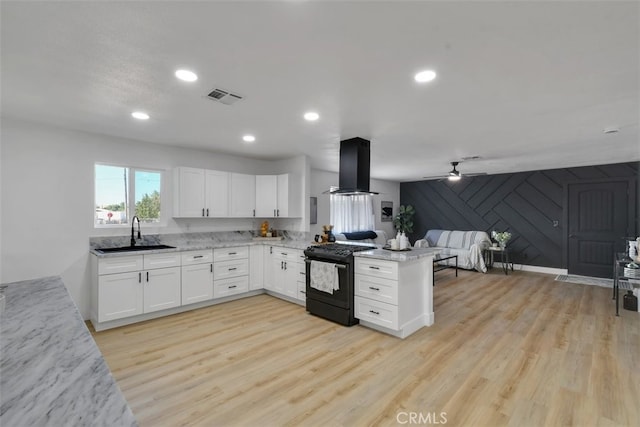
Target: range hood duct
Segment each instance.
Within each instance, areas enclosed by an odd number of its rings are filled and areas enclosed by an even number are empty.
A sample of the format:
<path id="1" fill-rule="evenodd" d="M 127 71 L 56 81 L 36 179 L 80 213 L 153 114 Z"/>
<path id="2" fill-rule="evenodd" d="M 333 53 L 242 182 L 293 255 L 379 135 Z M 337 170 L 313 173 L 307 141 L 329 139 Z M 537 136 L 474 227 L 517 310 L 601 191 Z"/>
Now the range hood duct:
<path id="1" fill-rule="evenodd" d="M 357 137 L 341 141 L 340 146 L 339 188 L 330 190 L 330 194 L 343 195 L 374 194 L 379 194 L 369 190 L 370 182 L 370 141 Z"/>

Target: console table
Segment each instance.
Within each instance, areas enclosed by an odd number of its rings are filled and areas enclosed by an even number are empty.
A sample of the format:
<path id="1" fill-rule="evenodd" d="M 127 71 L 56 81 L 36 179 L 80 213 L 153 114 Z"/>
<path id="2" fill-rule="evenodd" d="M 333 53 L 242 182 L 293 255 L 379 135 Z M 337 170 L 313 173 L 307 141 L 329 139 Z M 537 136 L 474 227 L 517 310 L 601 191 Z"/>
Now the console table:
<path id="1" fill-rule="evenodd" d="M 613 273 L 613 299 L 615 299 L 616 305 L 616 316 L 619 316 L 619 289 L 621 288 L 625 290 L 632 290 L 633 286 L 629 280 L 639 278 L 625 276 L 624 271 L 625 265 L 634 261 L 627 255 L 629 254 L 623 252 L 614 254 Z"/>

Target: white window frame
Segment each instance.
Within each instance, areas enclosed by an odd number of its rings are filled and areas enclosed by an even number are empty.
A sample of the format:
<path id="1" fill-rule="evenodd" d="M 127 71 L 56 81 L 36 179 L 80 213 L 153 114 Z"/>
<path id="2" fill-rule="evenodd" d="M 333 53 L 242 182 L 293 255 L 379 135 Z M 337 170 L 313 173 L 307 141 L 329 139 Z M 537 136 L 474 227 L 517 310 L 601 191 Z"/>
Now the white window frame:
<path id="1" fill-rule="evenodd" d="M 123 224 L 96 224 L 95 218 L 96 200 L 96 184 L 95 180 L 96 172 L 95 170 L 96 166 L 106 166 L 124 168 L 128 168 L 128 184 L 127 189 L 128 193 L 127 198 L 126 205 L 129 209 L 133 208 L 135 210 L 135 171 L 146 172 L 160 173 L 160 200 L 161 208 L 159 221 L 152 223 L 140 222 L 141 228 L 156 227 L 166 227 L 168 220 L 167 215 L 166 178 L 167 174 L 165 169 L 153 168 L 154 167 L 135 166 L 106 162 L 94 162 L 93 198 L 92 202 L 93 226 L 94 229 L 131 229 L 131 219 L 135 215 L 134 211 L 127 211 L 127 218 L 128 222 Z"/>

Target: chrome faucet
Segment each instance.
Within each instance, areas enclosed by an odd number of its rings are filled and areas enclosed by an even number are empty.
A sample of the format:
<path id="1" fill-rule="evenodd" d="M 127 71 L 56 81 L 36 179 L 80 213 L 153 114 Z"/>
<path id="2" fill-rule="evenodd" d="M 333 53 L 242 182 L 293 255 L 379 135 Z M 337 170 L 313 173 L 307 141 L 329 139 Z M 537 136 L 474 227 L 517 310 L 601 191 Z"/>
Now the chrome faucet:
<path id="1" fill-rule="evenodd" d="M 134 247 L 136 243 L 136 239 L 134 237 L 134 228 L 135 222 L 137 219 L 138 225 L 137 239 L 141 239 L 140 222 L 139 218 L 135 215 L 132 219 L 131 234 L 131 240 L 130 245 Z"/>

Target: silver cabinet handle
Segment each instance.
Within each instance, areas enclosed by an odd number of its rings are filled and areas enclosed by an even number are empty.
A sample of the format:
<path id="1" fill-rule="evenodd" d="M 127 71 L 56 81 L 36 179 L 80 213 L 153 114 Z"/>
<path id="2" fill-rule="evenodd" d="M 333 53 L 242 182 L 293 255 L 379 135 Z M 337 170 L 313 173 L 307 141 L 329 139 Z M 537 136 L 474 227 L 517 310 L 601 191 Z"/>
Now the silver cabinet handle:
<path id="1" fill-rule="evenodd" d="M 229 252 L 228 255 L 230 256 L 238 254 L 235 252 Z"/>
<path id="2" fill-rule="evenodd" d="M 204 218 L 205 214 L 205 208 L 202 208 L 202 215 Z"/>
<path id="3" fill-rule="evenodd" d="M 280 216 L 279 211 L 279 209 L 277 209 L 277 215 L 275 215 L 279 217 Z"/>
<path id="4" fill-rule="evenodd" d="M 237 287 L 237 285 L 232 285 L 228 286 L 228 289 L 232 289 Z"/>
<path id="5" fill-rule="evenodd" d="M 380 315 L 380 313 L 376 311 L 373 310 L 369 310 L 369 312 L 377 315 Z"/>
<path id="6" fill-rule="evenodd" d="M 253 209 L 253 217 L 257 216 L 255 214 L 255 209 Z"/>
<path id="7" fill-rule="evenodd" d="M 370 270 L 371 269 L 379 270 L 380 268 L 376 266 L 369 266 Z"/>
<path id="8" fill-rule="evenodd" d="M 149 282 L 149 273 L 147 270 L 146 275 L 146 281 Z"/>
<path id="9" fill-rule="evenodd" d="M 142 275 L 140 271 L 139 273 L 139 283 L 141 283 L 141 279 Z"/>
<path id="10" fill-rule="evenodd" d="M 375 287 L 369 286 L 369 289 L 377 291 L 380 291 L 380 289 Z"/>
<path id="11" fill-rule="evenodd" d="M 205 256 L 199 255 L 197 256 L 193 256 L 194 259 L 200 259 L 204 257 Z"/>
<path id="12" fill-rule="evenodd" d="M 210 264 L 210 272 L 213 273 L 213 264 Z"/>
<path id="13" fill-rule="evenodd" d="M 284 269 L 287 270 L 287 263 L 285 260 L 284 265 Z"/>
<path id="14" fill-rule="evenodd" d="M 281 261 L 281 269 L 284 269 L 284 261 Z"/>
<path id="15" fill-rule="evenodd" d="M 209 208 L 207 208 L 206 211 L 206 216 L 209 217 Z"/>
<path id="16" fill-rule="evenodd" d="M 238 269 L 234 267 L 233 268 L 229 268 L 228 271 L 233 271 Z"/>
<path id="17" fill-rule="evenodd" d="M 286 256 L 288 256 L 288 253 L 282 252 L 281 251 L 281 255 Z"/>

